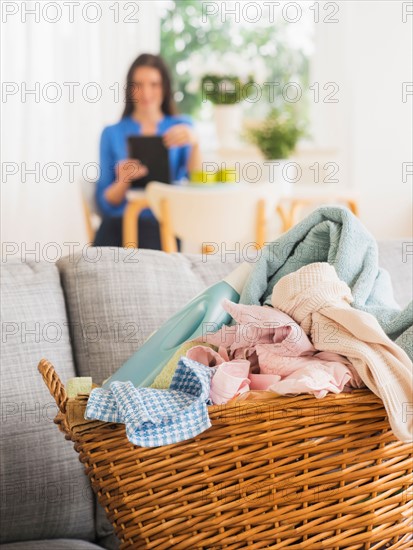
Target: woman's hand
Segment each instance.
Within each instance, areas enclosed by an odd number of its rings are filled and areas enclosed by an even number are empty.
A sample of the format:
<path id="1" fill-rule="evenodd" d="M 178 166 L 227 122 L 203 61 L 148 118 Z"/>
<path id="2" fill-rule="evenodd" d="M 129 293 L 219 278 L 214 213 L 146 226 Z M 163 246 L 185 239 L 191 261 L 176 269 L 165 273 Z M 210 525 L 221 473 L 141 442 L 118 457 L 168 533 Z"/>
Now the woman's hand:
<path id="1" fill-rule="evenodd" d="M 184 146 L 186 145 L 190 145 L 191 149 L 186 169 L 189 173 L 195 170 L 201 170 L 202 164 L 200 149 L 198 139 L 195 133 L 191 127 L 185 124 L 177 124 L 168 129 L 163 136 L 163 142 L 167 148 Z"/>
<path id="2" fill-rule="evenodd" d="M 116 174 L 117 176 L 116 181 L 120 182 L 123 184 L 128 184 L 129 187 L 132 181 L 132 180 L 139 179 L 146 176 L 148 173 L 148 168 L 139 161 L 134 159 L 128 159 L 119 162 L 116 167 Z"/>
<path id="3" fill-rule="evenodd" d="M 197 136 L 190 126 L 183 124 L 178 124 L 173 126 L 166 131 L 163 136 L 163 142 L 167 148 L 184 146 L 187 145 L 196 146 L 198 142 Z"/>
<path id="4" fill-rule="evenodd" d="M 148 168 L 137 160 L 133 159 L 128 159 L 119 162 L 116 166 L 116 179 L 105 191 L 104 196 L 108 202 L 114 205 L 118 205 L 122 203 L 131 184 L 132 180 L 142 178 L 148 174 Z"/>

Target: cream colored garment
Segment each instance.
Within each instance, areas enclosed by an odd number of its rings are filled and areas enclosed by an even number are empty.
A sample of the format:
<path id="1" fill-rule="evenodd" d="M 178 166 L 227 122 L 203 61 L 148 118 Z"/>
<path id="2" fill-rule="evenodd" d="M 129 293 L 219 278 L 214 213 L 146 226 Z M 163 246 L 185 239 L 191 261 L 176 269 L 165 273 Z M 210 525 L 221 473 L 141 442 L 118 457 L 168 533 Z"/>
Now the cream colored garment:
<path id="1" fill-rule="evenodd" d="M 353 300 L 349 287 L 339 279 L 333 266 L 327 263 L 311 263 L 280 279 L 273 289 L 272 298 L 272 305 L 291 316 L 310 337 L 315 348 L 322 351 L 332 351 L 347 357 L 369 389 L 383 400 L 394 435 L 404 442 L 413 442 L 413 365 L 406 353 L 386 336 L 376 319 L 370 314 L 353 308 L 349 305 Z"/>

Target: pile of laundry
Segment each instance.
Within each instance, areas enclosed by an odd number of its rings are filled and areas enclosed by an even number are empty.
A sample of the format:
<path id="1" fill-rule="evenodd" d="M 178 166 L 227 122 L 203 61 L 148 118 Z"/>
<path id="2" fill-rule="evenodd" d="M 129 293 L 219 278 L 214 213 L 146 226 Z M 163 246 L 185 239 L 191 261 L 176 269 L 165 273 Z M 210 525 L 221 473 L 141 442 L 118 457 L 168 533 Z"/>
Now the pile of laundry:
<path id="1" fill-rule="evenodd" d="M 289 315 L 274 307 L 243 305 L 224 300 L 222 306 L 236 322 L 235 326 L 224 326 L 218 331 L 212 334 L 206 334 L 197 340 L 215 345 L 218 351 L 201 346 L 195 346 L 187 351 L 186 356 L 206 365 L 219 367 L 212 378 L 210 396 L 214 404 L 224 404 L 238 394 L 251 390 L 269 390 L 281 394 L 311 393 L 319 398 L 323 397 L 329 392 L 337 393 L 352 387 L 364 387 L 362 380 L 347 358 L 335 352 L 318 350 L 304 331 Z M 330 333 L 334 334 L 335 330 L 330 326 Z"/>
<path id="2" fill-rule="evenodd" d="M 289 235 L 290 248 L 281 260 L 281 247 L 271 254 L 268 246 L 247 282 L 238 304 L 225 299 L 221 304 L 233 320 L 219 330 L 185 343 L 164 369 L 152 388 L 136 388 L 129 382 L 113 382 L 108 391 L 98 387 L 91 392 L 84 418 L 125 423 L 127 436 L 133 443 L 143 446 L 165 445 L 193 437 L 210 427 L 207 405 L 226 403 L 251 390 L 266 390 L 278 395 L 309 393 L 320 399 L 327 394 L 367 387 L 383 400 L 394 435 L 404 442 L 413 442 L 413 419 L 408 409 L 413 393 L 413 366 L 408 354 L 411 350 L 411 309 L 401 311 L 393 300 L 388 274 L 378 267 L 377 246 L 374 240 L 351 213 L 341 208 L 325 207 L 317 210 L 272 245 L 278 244 Z M 348 253 L 355 240 L 360 242 L 352 258 Z M 309 252 L 309 243 L 317 245 Z"/>

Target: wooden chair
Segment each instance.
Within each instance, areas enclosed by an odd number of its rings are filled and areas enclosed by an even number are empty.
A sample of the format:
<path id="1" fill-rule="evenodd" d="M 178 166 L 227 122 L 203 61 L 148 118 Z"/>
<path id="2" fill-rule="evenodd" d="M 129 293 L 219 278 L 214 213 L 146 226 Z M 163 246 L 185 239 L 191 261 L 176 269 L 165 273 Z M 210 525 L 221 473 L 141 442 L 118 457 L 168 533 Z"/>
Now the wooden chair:
<path id="1" fill-rule="evenodd" d="M 146 187 L 146 197 L 151 208 L 160 223 L 162 249 L 167 252 L 177 252 L 175 236 L 187 242 L 196 244 L 201 253 L 213 253 L 224 243 L 227 251 L 233 250 L 232 246 L 249 244 L 258 249 L 264 245 L 266 234 L 266 221 L 281 197 L 272 183 L 239 184 L 219 184 L 211 186 L 176 186 L 153 182 Z"/>
<path id="2" fill-rule="evenodd" d="M 83 196 L 82 198 L 86 229 L 88 237 L 88 242 L 93 243 L 96 231 L 94 227 L 93 226 L 93 222 L 91 210 L 89 205 L 85 197 Z"/>
<path id="3" fill-rule="evenodd" d="M 326 190 L 309 186 L 304 186 L 299 190 L 294 190 L 289 197 L 285 197 L 276 207 L 277 212 L 281 218 L 284 232 L 287 231 L 299 221 L 300 214 L 303 208 L 309 206 L 319 206 L 322 204 L 344 204 L 351 210 L 354 215 L 359 216 L 358 193 L 351 190 L 336 189 Z"/>

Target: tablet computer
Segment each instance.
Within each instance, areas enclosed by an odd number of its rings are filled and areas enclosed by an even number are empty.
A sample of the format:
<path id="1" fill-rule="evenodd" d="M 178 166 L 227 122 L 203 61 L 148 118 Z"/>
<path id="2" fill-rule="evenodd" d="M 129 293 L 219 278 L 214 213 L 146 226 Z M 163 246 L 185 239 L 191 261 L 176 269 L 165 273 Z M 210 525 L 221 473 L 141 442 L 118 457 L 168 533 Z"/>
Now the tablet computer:
<path id="1" fill-rule="evenodd" d="M 143 188 L 151 181 L 158 181 L 164 183 L 171 183 L 170 167 L 168 150 L 164 144 L 161 136 L 128 136 L 128 150 L 129 158 L 136 159 L 146 166 L 149 172 L 147 176 L 136 180 L 132 180 L 131 188 Z"/>

